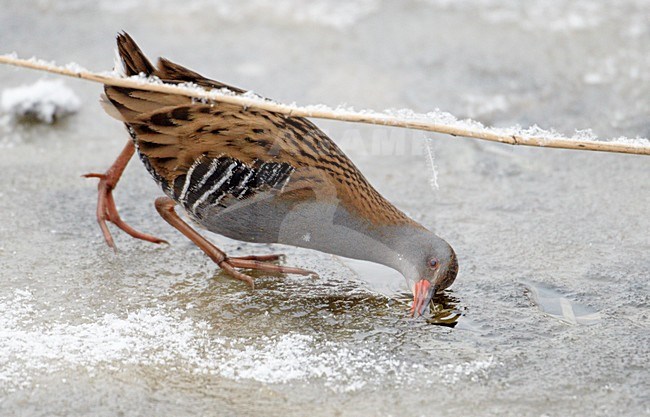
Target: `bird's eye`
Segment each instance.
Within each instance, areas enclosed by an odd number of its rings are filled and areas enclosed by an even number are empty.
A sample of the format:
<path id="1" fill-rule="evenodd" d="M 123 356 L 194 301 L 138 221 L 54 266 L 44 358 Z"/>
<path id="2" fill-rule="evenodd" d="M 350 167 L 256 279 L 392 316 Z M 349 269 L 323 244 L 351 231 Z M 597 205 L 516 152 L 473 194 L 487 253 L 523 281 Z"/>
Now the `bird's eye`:
<path id="1" fill-rule="evenodd" d="M 429 259 L 428 263 L 430 268 L 435 269 L 438 265 L 438 260 L 434 258 L 430 259 Z"/>

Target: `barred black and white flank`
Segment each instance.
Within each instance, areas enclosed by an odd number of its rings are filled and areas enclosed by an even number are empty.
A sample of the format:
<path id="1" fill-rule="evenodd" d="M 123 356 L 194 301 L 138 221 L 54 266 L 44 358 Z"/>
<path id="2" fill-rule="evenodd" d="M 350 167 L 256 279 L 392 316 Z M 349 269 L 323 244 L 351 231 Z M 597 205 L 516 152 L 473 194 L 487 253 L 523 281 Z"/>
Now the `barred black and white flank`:
<path id="1" fill-rule="evenodd" d="M 229 207 L 227 203 L 233 199 L 240 201 L 259 193 L 274 190 L 281 192 L 291 175 L 296 170 L 288 163 L 264 162 L 257 160 L 250 166 L 236 159 L 223 156 L 218 158 L 211 159 L 204 157 L 200 158 L 193 164 L 185 175 L 181 175 L 175 178 L 172 197 L 197 218 L 201 218 L 200 213 L 205 212 L 205 207 Z"/>

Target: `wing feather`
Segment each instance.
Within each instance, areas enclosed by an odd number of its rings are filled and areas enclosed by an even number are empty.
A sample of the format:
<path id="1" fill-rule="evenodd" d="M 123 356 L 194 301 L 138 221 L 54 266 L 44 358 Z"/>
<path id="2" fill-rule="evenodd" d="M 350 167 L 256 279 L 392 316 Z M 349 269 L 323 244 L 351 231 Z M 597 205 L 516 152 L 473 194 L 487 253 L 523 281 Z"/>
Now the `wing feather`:
<path id="1" fill-rule="evenodd" d="M 207 204 L 231 204 L 261 192 L 281 193 L 283 198 L 299 201 L 318 198 L 342 201 L 350 209 L 357 209 L 372 221 L 391 222 L 413 222 L 377 192 L 343 153 L 323 132 L 307 119 L 215 102 L 198 101 L 187 97 L 134 89 L 105 86 L 107 112 L 125 123 L 137 147 L 141 158 L 147 168 L 167 193 L 189 209 L 194 210 Z M 118 49 L 127 75 L 145 74 L 158 77 L 166 83 L 181 83 L 190 82 L 205 88 L 227 88 L 240 94 L 243 90 L 205 77 L 162 57 L 155 68 L 127 33 L 118 35 Z M 223 169 L 210 172 L 211 167 L 218 163 Z"/>

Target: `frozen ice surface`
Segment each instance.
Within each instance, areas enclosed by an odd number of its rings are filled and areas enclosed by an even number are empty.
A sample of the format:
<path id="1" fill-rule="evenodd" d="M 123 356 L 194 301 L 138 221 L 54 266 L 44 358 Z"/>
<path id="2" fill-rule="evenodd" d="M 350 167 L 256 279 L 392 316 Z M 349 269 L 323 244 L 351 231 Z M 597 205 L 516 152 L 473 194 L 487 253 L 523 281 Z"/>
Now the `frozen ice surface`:
<path id="1" fill-rule="evenodd" d="M 79 175 L 106 170 L 129 138 L 120 123 L 107 116 L 98 104 L 100 85 L 66 79 L 85 105 L 65 123 L 0 125 L 0 416 L 67 415 L 379 416 L 640 416 L 648 413 L 650 342 L 649 218 L 650 192 L 648 157 L 517 147 L 392 128 L 317 120 L 384 196 L 451 243 L 459 256 L 460 275 L 446 295 L 460 316 L 454 329 L 408 319 L 409 296 L 397 296 L 405 279 L 368 264 L 354 271 L 325 254 L 286 247 L 244 244 L 212 235 L 207 236 L 231 255 L 286 253 L 286 264 L 319 271 L 319 277 L 256 275 L 256 291 L 226 277 L 195 247 L 158 217 L 152 201 L 162 194 L 138 160 L 131 161 L 114 194 L 121 214 L 133 227 L 171 241 L 166 247 L 135 241 L 112 227 L 119 250 L 116 254 L 106 247 L 95 220 L 96 183 Z M 406 116 L 442 108 L 448 121 L 468 119 L 496 129 L 535 126 L 585 138 L 639 138 L 649 138 L 650 78 L 648 54 L 650 3 L 638 0 L 606 1 L 435 0 L 374 1 L 342 18 L 342 26 L 317 21 L 311 2 L 291 2 L 292 11 L 273 8 L 274 2 L 225 2 L 233 13 L 218 12 L 216 2 L 147 2 L 5 0 L 0 18 L 3 50 L 60 62 L 76 62 L 98 71 L 111 69 L 116 31 L 126 29 L 152 58 L 162 55 L 203 74 L 284 103 L 319 103 L 332 109 L 345 102 L 359 109 L 411 109 Z M 1 88 L 34 83 L 42 74 L 1 66 Z M 428 145 L 435 156 L 438 189 L 432 190 Z M 325 16 L 337 15 L 340 2 L 321 0 Z M 591 325 L 580 325 L 579 318 L 595 312 L 601 317 Z M 535 300 L 527 282 L 543 290 Z"/>
<path id="2" fill-rule="evenodd" d="M 297 382 L 313 379 L 322 379 L 328 387 L 337 391 L 354 391 L 368 384 L 377 385 L 377 379 L 393 379 L 398 383 L 434 383 L 438 381 L 453 384 L 464 378 L 482 378 L 494 364 L 492 358 L 442 366 L 426 364 L 413 365 L 391 353 L 374 350 L 371 345 L 358 346 L 344 342 L 323 341 L 316 335 L 293 332 L 260 339 L 230 338 L 215 335 L 210 323 L 185 317 L 182 310 L 167 311 L 157 308 L 145 308 L 118 315 L 113 313 L 83 317 L 80 323 L 50 321 L 45 324 L 39 324 L 38 310 L 34 308 L 34 295 L 27 289 L 19 289 L 0 300 L 0 383 L 5 390 L 13 391 L 30 385 L 34 371 L 53 372 L 78 367 L 94 372 L 98 368 L 117 370 L 124 366 L 172 366 L 190 374 L 211 374 L 234 380 L 249 380 L 272 384 Z"/>
<path id="3" fill-rule="evenodd" d="M 276 19 L 280 21 L 289 21 L 299 24 L 320 26 L 342 30 L 352 26 L 361 19 L 375 11 L 379 3 L 379 0 L 312 0 L 306 3 L 301 0 L 249 0 L 245 1 L 233 0 L 186 0 L 180 8 L 175 0 L 143 0 L 139 2 L 134 2 L 130 0 L 116 0 L 95 2 L 87 0 L 71 0 L 64 3 L 47 0 L 41 2 L 50 7 L 66 10 L 82 10 L 98 6 L 103 12 L 122 13 L 127 13 L 134 10 L 150 9 L 167 16 L 193 16 L 197 14 L 206 13 L 229 22 L 249 22 L 259 20 L 261 16 L 267 19 Z"/>
<path id="4" fill-rule="evenodd" d="M 18 119 L 25 118 L 32 118 L 44 123 L 52 123 L 56 120 L 77 112 L 80 108 L 81 102 L 77 95 L 59 79 L 55 80 L 42 79 L 33 84 L 9 88 L 4 89 L 0 97 L 0 112 L 11 115 Z"/>
<path id="5" fill-rule="evenodd" d="M 486 16 L 488 20 L 495 23 L 520 25 L 526 31 L 536 30 L 558 32 L 571 32 L 584 30 L 597 27 L 605 20 L 606 13 L 612 13 L 612 9 L 608 7 L 608 3 L 603 1 L 575 1 L 571 2 L 557 1 L 536 2 L 532 1 L 524 2 L 513 0 L 419 0 L 426 3 L 447 9 L 466 11 L 470 9 L 477 9 Z M 642 0 L 636 0 L 640 5 Z M 634 0 L 626 3 L 635 3 Z"/>

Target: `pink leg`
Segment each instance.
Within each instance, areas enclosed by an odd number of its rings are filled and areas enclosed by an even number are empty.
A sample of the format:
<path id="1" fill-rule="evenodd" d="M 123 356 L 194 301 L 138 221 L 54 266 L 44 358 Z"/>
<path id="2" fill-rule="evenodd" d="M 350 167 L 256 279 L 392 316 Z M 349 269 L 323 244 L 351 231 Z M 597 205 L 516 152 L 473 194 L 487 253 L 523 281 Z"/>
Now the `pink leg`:
<path id="1" fill-rule="evenodd" d="M 132 141 L 129 141 L 113 164 L 104 174 L 94 173 L 85 174 L 84 177 L 89 178 L 99 178 L 98 190 L 97 219 L 107 244 L 115 250 L 116 246 L 106 223 L 107 221 L 112 222 L 116 226 L 128 234 L 135 238 L 155 243 L 167 243 L 166 241 L 151 235 L 140 232 L 134 229 L 122 220 L 116 208 L 112 193 L 129 161 L 135 152 L 135 147 Z"/>
<path id="2" fill-rule="evenodd" d="M 223 269 L 235 278 L 245 282 L 252 288 L 254 288 L 253 278 L 246 274 L 239 272 L 235 268 L 257 269 L 268 272 L 291 273 L 306 275 L 312 275 L 314 272 L 298 268 L 286 267 L 263 262 L 259 259 L 269 260 L 270 259 L 275 260 L 279 257 L 276 255 L 251 256 L 238 258 L 230 258 L 221 250 L 214 245 L 201 235 L 178 216 L 174 209 L 176 203 L 171 199 L 167 197 L 158 197 L 155 202 L 155 206 L 161 217 L 171 225 L 182 233 L 198 246 L 209 257 Z"/>

